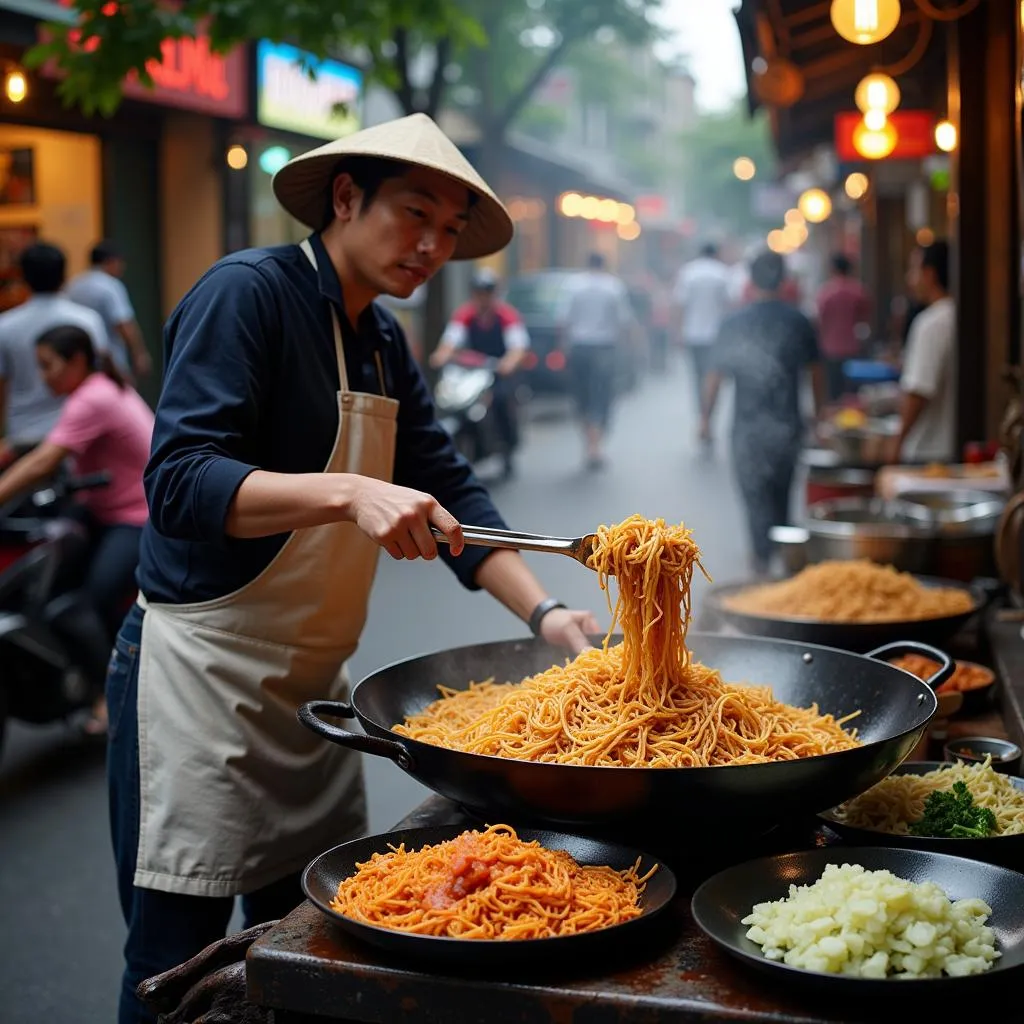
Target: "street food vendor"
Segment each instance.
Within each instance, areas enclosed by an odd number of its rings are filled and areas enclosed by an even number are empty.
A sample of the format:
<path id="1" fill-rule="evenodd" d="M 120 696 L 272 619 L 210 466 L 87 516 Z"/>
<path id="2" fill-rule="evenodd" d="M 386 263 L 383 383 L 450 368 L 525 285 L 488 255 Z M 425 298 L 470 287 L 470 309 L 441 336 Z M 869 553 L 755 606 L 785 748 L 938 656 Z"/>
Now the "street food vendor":
<path id="1" fill-rule="evenodd" d="M 479 258 L 504 248 L 514 232 L 508 214 L 485 183 L 429 118 L 416 115 L 353 134 L 295 158 L 274 176 L 274 192 L 285 210 L 313 231 L 301 244 L 243 251 L 216 262 L 181 301 L 165 328 L 166 371 L 145 483 L 151 518 L 140 543 L 139 598 L 120 631 L 108 674 L 110 807 L 120 898 L 128 929 L 119 1021 L 124 1024 L 155 1019 L 135 995 L 138 982 L 181 963 L 224 935 L 238 894 L 249 923 L 280 917 L 299 903 L 298 873 L 319 851 L 366 831 L 360 757 L 316 738 L 296 721 L 296 709 L 311 699 L 343 696 L 346 664 L 360 640 L 380 548 L 396 559 L 444 557 L 465 587 L 485 589 L 548 641 L 579 652 L 599 627 L 590 612 L 569 610 L 547 594 L 516 552 L 464 548 L 460 522 L 501 527 L 504 521 L 436 419 L 426 385 L 394 318 L 373 303 L 380 294 L 406 297 L 451 259 Z M 430 526 L 442 530 L 450 545 L 435 543 Z"/>
<path id="2" fill-rule="evenodd" d="M 900 429 L 893 458 L 913 462 L 952 462 L 956 457 L 957 384 L 956 311 L 949 284 L 949 247 L 945 240 L 936 241 L 913 252 L 908 278 L 924 308 L 915 318 L 909 332 L 900 384 L 901 392 Z"/>

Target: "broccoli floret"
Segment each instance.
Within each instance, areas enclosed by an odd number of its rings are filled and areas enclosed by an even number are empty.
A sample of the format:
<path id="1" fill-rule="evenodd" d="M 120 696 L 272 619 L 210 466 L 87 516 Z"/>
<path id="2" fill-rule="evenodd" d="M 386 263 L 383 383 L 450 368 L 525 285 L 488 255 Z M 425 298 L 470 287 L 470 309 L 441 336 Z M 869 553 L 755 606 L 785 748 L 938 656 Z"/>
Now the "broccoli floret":
<path id="1" fill-rule="evenodd" d="M 995 814 L 989 809 L 976 805 L 966 784 L 959 780 L 954 783 L 951 791 L 937 791 L 930 794 L 926 801 L 922 819 L 909 825 L 911 834 L 924 837 L 951 838 L 984 838 L 996 832 Z"/>

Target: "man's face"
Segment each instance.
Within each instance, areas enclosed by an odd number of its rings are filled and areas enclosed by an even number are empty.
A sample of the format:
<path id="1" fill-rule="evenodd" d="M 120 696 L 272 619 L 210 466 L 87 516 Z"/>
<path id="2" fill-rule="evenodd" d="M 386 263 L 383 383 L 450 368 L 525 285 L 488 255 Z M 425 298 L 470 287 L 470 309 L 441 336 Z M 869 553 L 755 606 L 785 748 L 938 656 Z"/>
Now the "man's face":
<path id="1" fill-rule="evenodd" d="M 412 168 L 405 175 L 383 181 L 367 210 L 362 208 L 362 193 L 346 174 L 339 176 L 334 185 L 334 214 L 344 225 L 341 242 L 347 264 L 376 293 L 407 298 L 451 258 L 458 238 L 468 221 L 469 191 L 445 176 L 425 169 Z"/>
<path id="2" fill-rule="evenodd" d="M 482 313 L 486 313 L 492 309 L 494 305 L 495 297 L 494 289 L 484 288 L 476 289 L 473 293 L 474 300 L 478 310 Z"/>

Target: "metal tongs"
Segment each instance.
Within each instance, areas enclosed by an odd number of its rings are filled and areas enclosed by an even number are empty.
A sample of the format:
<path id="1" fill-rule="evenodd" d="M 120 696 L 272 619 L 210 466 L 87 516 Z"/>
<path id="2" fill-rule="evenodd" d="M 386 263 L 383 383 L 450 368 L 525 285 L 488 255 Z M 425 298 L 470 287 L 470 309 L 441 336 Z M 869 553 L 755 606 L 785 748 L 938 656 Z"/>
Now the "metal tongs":
<path id="1" fill-rule="evenodd" d="M 490 548 L 563 554 L 572 558 L 589 568 L 594 568 L 588 563 L 594 551 L 596 535 L 592 533 L 576 538 L 557 537 L 491 528 L 463 525 L 462 530 L 466 544 Z M 447 543 L 447 537 L 438 529 L 432 526 L 431 531 L 435 539 Z"/>

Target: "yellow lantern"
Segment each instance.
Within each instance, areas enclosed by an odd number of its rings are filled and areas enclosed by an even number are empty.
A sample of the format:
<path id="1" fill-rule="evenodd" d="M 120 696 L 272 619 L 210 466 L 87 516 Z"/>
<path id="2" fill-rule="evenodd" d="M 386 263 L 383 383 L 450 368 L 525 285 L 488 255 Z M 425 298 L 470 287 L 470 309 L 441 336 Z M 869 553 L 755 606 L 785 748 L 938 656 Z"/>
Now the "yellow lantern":
<path id="1" fill-rule="evenodd" d="M 895 81 L 889 76 L 883 73 L 873 73 L 864 77 L 856 87 L 855 96 L 855 103 L 859 110 L 864 114 L 876 109 L 886 115 L 890 114 L 898 107 L 901 97 L 900 89 Z"/>
<path id="2" fill-rule="evenodd" d="M 858 154 L 865 159 L 872 160 L 882 159 L 890 155 L 895 148 L 898 141 L 898 133 L 890 121 L 886 120 L 880 129 L 873 129 L 863 122 L 859 123 L 854 130 L 852 139 L 853 145 Z"/>
<path id="3" fill-rule="evenodd" d="M 805 220 L 813 224 L 819 224 L 828 219 L 832 211 L 832 202 L 827 192 L 818 188 L 811 188 L 802 193 L 798 201 L 798 208 Z"/>
<path id="4" fill-rule="evenodd" d="M 805 223 L 805 218 L 799 209 L 793 208 L 786 211 L 784 218 L 784 224 L 787 226 L 795 225 L 803 227 Z"/>
<path id="5" fill-rule="evenodd" d="M 866 175 L 861 172 L 853 172 L 847 178 L 845 182 L 844 187 L 846 194 L 850 199 L 857 200 L 861 199 L 867 193 L 869 186 L 869 181 Z"/>
<path id="6" fill-rule="evenodd" d="M 958 142 L 958 132 L 956 126 L 948 120 L 942 120 L 935 125 L 934 136 L 936 145 L 941 151 L 949 153 L 956 149 Z"/>
<path id="7" fill-rule="evenodd" d="M 5 93 L 9 101 L 16 104 L 21 102 L 26 98 L 28 91 L 28 86 L 25 74 L 19 69 L 15 69 L 6 76 L 5 85 L 4 84 Z"/>
<path id="8" fill-rule="evenodd" d="M 774 252 L 781 255 L 788 254 L 791 250 L 784 233 L 783 229 L 776 229 L 769 232 L 766 239 L 766 243 L 769 249 Z"/>
<path id="9" fill-rule="evenodd" d="M 837 33 L 849 42 L 860 45 L 867 45 L 879 42 L 890 36 L 899 23 L 901 14 L 900 0 L 832 0 L 830 14 L 832 23 Z"/>

